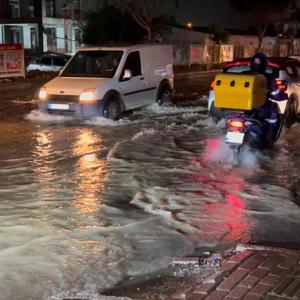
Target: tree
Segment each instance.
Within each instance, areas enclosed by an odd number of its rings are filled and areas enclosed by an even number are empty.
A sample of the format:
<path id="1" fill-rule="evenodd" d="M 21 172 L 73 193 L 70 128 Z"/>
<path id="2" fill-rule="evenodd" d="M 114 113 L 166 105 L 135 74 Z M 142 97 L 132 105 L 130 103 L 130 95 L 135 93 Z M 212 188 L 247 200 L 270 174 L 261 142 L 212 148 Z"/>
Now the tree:
<path id="1" fill-rule="evenodd" d="M 284 32 L 283 35 L 285 38 L 294 39 L 296 38 L 297 32 L 296 28 L 292 27 L 288 27 Z"/>
<path id="2" fill-rule="evenodd" d="M 155 36 L 157 32 L 155 30 L 155 21 L 164 19 L 165 21 L 172 18 L 166 14 L 160 16 L 157 6 L 158 2 L 155 0 L 120 0 L 123 5 L 132 16 L 139 26 L 144 29 L 147 33 L 147 40 L 151 41 L 155 40 Z M 173 0 L 176 7 L 178 7 L 178 0 Z M 157 26 L 156 28 L 166 28 L 166 26 L 161 27 Z"/>
<path id="3" fill-rule="evenodd" d="M 210 35 L 210 39 L 216 43 L 216 44 L 227 43 L 229 39 L 230 35 L 230 33 L 222 28 L 219 27 L 215 25 L 212 25 L 209 30 Z"/>
<path id="4" fill-rule="evenodd" d="M 274 20 L 282 15 L 283 11 L 290 7 L 294 0 L 249 0 L 230 0 L 231 5 L 238 11 L 243 14 L 247 14 L 251 15 L 255 18 L 256 22 L 255 26 L 258 36 L 258 46 L 257 51 L 260 51 L 262 47 L 264 37 L 269 24 Z"/>
<path id="5" fill-rule="evenodd" d="M 114 5 L 104 3 L 102 7 L 98 10 L 89 13 L 87 17 L 87 23 L 83 25 L 83 42 L 86 44 L 95 45 L 99 44 L 116 42 L 119 43 L 134 43 L 144 39 L 146 32 L 142 29 L 136 26 L 134 20 L 128 12 L 122 10 Z"/>

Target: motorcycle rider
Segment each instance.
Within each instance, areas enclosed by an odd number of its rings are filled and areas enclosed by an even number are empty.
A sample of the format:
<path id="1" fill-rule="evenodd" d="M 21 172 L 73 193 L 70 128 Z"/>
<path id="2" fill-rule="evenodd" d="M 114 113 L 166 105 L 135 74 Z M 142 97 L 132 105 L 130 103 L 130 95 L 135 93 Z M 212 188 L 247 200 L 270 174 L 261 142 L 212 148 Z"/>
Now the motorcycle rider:
<path id="1" fill-rule="evenodd" d="M 271 100 L 282 101 L 289 99 L 286 93 L 280 90 L 277 84 L 273 75 L 267 73 L 268 59 L 266 55 L 262 53 L 256 53 L 251 59 L 251 70 L 252 74 L 256 75 L 260 74 L 265 76 L 267 80 L 267 88 L 268 92 L 267 96 L 268 98 L 264 104 L 264 105 L 256 109 L 255 111 L 257 114 L 259 119 L 263 122 L 264 132 L 267 138 L 267 144 L 273 144 L 276 140 L 278 131 L 280 124 L 280 116 L 278 110 L 277 104 Z"/>

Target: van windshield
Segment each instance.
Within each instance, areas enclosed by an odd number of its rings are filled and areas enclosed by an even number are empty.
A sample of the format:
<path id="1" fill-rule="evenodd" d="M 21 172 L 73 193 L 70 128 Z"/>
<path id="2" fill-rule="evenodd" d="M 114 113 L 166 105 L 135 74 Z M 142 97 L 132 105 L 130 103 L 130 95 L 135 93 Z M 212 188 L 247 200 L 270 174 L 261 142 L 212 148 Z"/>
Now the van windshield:
<path id="1" fill-rule="evenodd" d="M 63 72 L 61 76 L 64 77 L 102 77 L 111 78 L 114 76 L 117 69 L 123 53 L 122 51 L 101 50 L 97 51 L 81 51 L 77 52 L 75 56 L 71 60 Z"/>

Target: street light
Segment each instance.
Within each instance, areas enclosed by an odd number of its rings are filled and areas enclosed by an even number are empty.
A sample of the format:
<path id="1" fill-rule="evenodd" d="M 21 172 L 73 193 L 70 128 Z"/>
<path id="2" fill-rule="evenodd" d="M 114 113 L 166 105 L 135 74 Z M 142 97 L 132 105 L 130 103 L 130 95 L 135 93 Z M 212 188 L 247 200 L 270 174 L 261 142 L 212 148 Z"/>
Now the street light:
<path id="1" fill-rule="evenodd" d="M 190 29 L 194 28 L 193 27 L 192 23 L 190 22 L 186 24 L 186 27 Z"/>

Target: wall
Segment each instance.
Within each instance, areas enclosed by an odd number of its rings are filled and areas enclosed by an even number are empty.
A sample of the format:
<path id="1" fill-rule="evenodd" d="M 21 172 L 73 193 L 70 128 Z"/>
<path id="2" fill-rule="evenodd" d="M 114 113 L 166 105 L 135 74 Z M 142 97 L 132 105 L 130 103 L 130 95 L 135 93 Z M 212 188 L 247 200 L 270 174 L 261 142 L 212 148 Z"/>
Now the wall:
<path id="1" fill-rule="evenodd" d="M 258 45 L 258 38 L 257 36 L 245 35 L 231 35 L 229 40 L 228 43 L 228 44 L 246 46 L 253 46 L 257 47 Z M 263 43 L 265 47 L 270 47 L 275 45 L 277 41 L 277 37 L 265 37 Z"/>
<path id="2" fill-rule="evenodd" d="M 44 18 L 43 21 L 43 26 L 46 28 L 50 28 L 52 27 L 56 28 L 56 33 L 57 41 L 56 39 L 57 49 L 51 49 L 63 53 L 74 53 L 76 50 L 76 44 L 74 31 L 78 26 L 78 22 L 68 19 L 48 18 Z M 44 35 L 44 51 L 48 51 L 47 39 L 47 35 L 45 33 Z M 67 40 L 65 40 L 65 35 L 67 36 Z M 66 41 L 67 43 L 67 50 L 66 47 Z"/>
<path id="3" fill-rule="evenodd" d="M 187 43 L 201 44 L 205 43 L 206 37 L 207 39 L 207 34 L 205 33 L 198 32 L 191 30 L 182 28 L 172 27 L 172 31 L 168 36 L 164 38 L 164 42 Z"/>

